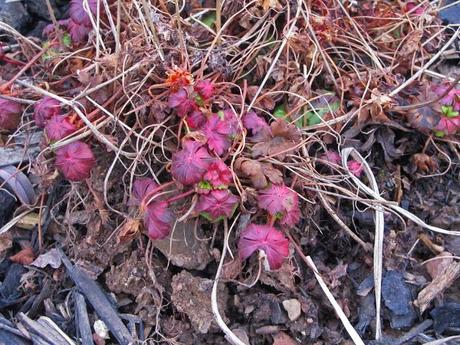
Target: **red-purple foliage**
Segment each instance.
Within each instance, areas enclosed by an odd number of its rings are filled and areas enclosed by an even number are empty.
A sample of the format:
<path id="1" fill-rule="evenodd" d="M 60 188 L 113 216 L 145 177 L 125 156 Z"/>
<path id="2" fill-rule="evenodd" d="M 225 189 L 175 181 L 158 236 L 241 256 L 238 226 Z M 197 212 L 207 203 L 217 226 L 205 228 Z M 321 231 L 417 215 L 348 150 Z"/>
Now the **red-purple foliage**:
<path id="1" fill-rule="evenodd" d="M 273 184 L 269 187 L 259 192 L 258 199 L 258 205 L 260 208 L 268 211 L 270 215 L 274 216 L 280 219 L 280 223 L 284 225 L 291 226 L 295 225 L 300 219 L 300 212 L 297 194 L 286 186 L 281 184 Z"/>
<path id="2" fill-rule="evenodd" d="M 208 219 L 212 221 L 216 221 L 222 217 L 231 217 L 240 199 L 228 190 L 213 190 L 205 195 L 201 195 L 196 206 L 196 211 L 198 212 Z"/>
<path id="3" fill-rule="evenodd" d="M 426 9 L 426 7 L 424 6 L 419 6 L 418 5 L 420 5 L 414 2 L 408 2 L 406 5 L 405 11 L 408 12 L 412 11 L 412 15 L 413 14 L 417 16 L 422 16 L 424 13 Z M 413 11 L 412 10 L 416 7 L 416 6 L 418 6 L 417 8 Z"/>
<path id="4" fill-rule="evenodd" d="M 189 127 L 194 130 L 202 128 L 203 126 L 206 122 L 206 118 L 204 114 L 200 110 L 196 110 L 192 112 L 186 117 L 186 121 Z"/>
<path id="5" fill-rule="evenodd" d="M 226 111 L 221 111 L 217 114 L 212 114 L 204 126 L 202 130 L 206 137 L 208 147 L 221 157 L 230 147 L 233 139 L 239 132 L 238 121 L 235 114 L 232 110 L 224 110 Z"/>
<path id="6" fill-rule="evenodd" d="M 86 41 L 90 32 L 91 32 L 92 28 L 89 26 L 77 23 L 71 20 L 70 19 L 67 23 L 67 29 L 70 35 L 73 42 L 78 43 L 82 43 Z"/>
<path id="7" fill-rule="evenodd" d="M 193 111 L 197 109 L 195 102 L 189 98 L 187 91 L 183 87 L 176 92 L 170 94 L 168 100 L 168 107 L 176 109 L 177 113 L 179 117 L 184 117 Z"/>
<path id="8" fill-rule="evenodd" d="M 340 156 L 337 152 L 330 150 L 329 150 L 325 152 L 325 154 L 320 157 L 320 158 L 333 164 L 339 165 L 341 161 L 341 157 Z"/>
<path id="9" fill-rule="evenodd" d="M 167 202 L 159 201 L 160 202 L 155 202 L 148 205 L 147 210 L 144 217 L 144 225 L 148 232 L 148 236 L 153 240 L 162 239 L 169 235 L 174 218 L 173 212 L 169 208 Z"/>
<path id="10" fill-rule="evenodd" d="M 272 135 L 271 127 L 269 125 L 265 120 L 265 119 L 257 115 L 255 112 L 251 111 L 243 116 L 242 121 L 245 128 L 251 131 L 254 141 L 259 141 L 269 137 Z"/>
<path id="11" fill-rule="evenodd" d="M 135 205 L 140 205 L 144 200 L 147 197 L 157 188 L 158 188 L 158 185 L 153 179 L 149 178 L 137 178 L 134 182 L 133 184 L 132 197 L 130 204 Z"/>
<path id="12" fill-rule="evenodd" d="M 46 124 L 53 116 L 61 114 L 61 107 L 60 102 L 50 97 L 46 96 L 34 105 L 34 120 L 36 124 L 39 128 L 44 128 Z"/>
<path id="13" fill-rule="evenodd" d="M 363 171 L 363 167 L 361 163 L 355 160 L 350 160 L 352 161 L 347 162 L 348 169 L 349 169 L 351 173 L 358 177 L 360 177 L 361 176 Z"/>
<path id="14" fill-rule="evenodd" d="M 91 170 L 95 164 L 95 159 L 92 151 L 89 145 L 83 142 L 77 141 L 56 149 L 56 160 L 55 164 L 58 170 L 62 172 L 66 179 L 73 181 L 80 181 L 89 177 Z"/>
<path id="15" fill-rule="evenodd" d="M 15 129 L 19 125 L 21 117 L 22 112 L 22 108 L 20 104 L 14 101 L 9 100 L 0 98 L 0 129 L 11 130 Z"/>
<path id="16" fill-rule="evenodd" d="M 91 21 L 88 14 L 84 9 L 83 0 L 72 0 L 70 5 L 69 12 L 70 17 L 73 22 L 77 24 L 83 25 L 87 27 L 91 27 Z M 97 12 L 97 0 L 88 0 L 88 6 L 91 13 L 96 14 Z"/>
<path id="17" fill-rule="evenodd" d="M 206 100 L 210 98 L 214 95 L 215 90 L 214 89 L 214 85 L 212 81 L 208 79 L 204 79 L 197 82 L 194 88 L 197 93 L 204 99 Z"/>
<path id="18" fill-rule="evenodd" d="M 460 89 L 456 87 L 453 88 L 453 89 L 448 92 L 446 96 L 441 99 L 440 103 L 443 105 L 452 106 L 454 111 L 460 111 Z M 437 86 L 434 90 L 435 92 L 438 96 L 442 96 L 447 90 L 450 86 L 449 84 L 442 84 Z"/>
<path id="19" fill-rule="evenodd" d="M 241 233 L 238 246 L 240 259 L 244 260 L 251 256 L 256 250 L 263 250 L 265 253 L 271 270 L 280 268 L 284 259 L 289 256 L 289 241 L 284 237 L 283 233 L 268 225 L 261 225 L 251 224 Z"/>
<path id="20" fill-rule="evenodd" d="M 442 132 L 447 135 L 455 134 L 459 129 L 460 127 L 460 116 L 449 118 L 450 117 L 446 117 L 442 116 L 435 129 Z"/>
<path id="21" fill-rule="evenodd" d="M 188 185 L 196 183 L 200 181 L 207 170 L 212 161 L 212 158 L 206 148 L 199 142 L 187 140 L 183 144 L 183 149 L 173 154 L 171 168 L 171 173 L 176 180 L 185 185 Z"/>
<path id="22" fill-rule="evenodd" d="M 213 188 L 225 188 L 233 181 L 233 177 L 231 172 L 228 166 L 222 161 L 222 160 L 218 159 L 212 162 L 204 176 L 204 180 L 210 183 Z"/>
<path id="23" fill-rule="evenodd" d="M 77 129 L 73 124 L 69 122 L 68 118 L 60 115 L 55 115 L 46 123 L 45 130 L 48 140 L 53 141 L 57 141 L 66 137 L 76 131 Z"/>

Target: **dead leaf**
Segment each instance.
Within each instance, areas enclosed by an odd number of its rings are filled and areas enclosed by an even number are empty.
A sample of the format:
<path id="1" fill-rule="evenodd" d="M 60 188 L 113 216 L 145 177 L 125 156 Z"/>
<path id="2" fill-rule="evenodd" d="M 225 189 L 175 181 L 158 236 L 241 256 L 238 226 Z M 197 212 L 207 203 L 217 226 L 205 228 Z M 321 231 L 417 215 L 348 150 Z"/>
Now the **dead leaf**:
<path id="1" fill-rule="evenodd" d="M 243 158 L 238 158 L 235 162 L 235 170 L 239 171 L 245 176 L 251 179 L 254 188 L 259 189 L 265 188 L 268 184 L 268 180 L 272 183 L 283 183 L 283 176 L 281 171 L 275 168 L 269 163 L 262 163 L 254 160 Z"/>
<path id="2" fill-rule="evenodd" d="M 30 247 L 23 249 L 16 254 L 10 257 L 10 261 L 18 263 L 24 265 L 30 265 L 34 260 L 34 256 L 33 249 Z"/>
<path id="3" fill-rule="evenodd" d="M 444 290 L 450 287 L 453 283 L 460 275 L 460 262 L 452 262 L 444 271 L 444 273 L 438 276 L 419 293 L 417 298 L 413 303 L 420 309 L 420 313 L 423 313 L 427 308 L 433 299 L 443 293 Z"/>
<path id="4" fill-rule="evenodd" d="M 138 219 L 128 218 L 126 222 L 122 227 L 120 231 L 117 235 L 116 243 L 126 243 L 132 241 L 139 233 L 140 235 L 140 220 Z"/>
<path id="5" fill-rule="evenodd" d="M 273 345 L 298 345 L 298 343 L 288 335 L 285 333 L 283 332 L 279 332 L 273 336 L 274 340 Z"/>
<path id="6" fill-rule="evenodd" d="M 61 256 L 59 252 L 56 248 L 54 248 L 49 251 L 48 252 L 37 257 L 31 264 L 33 266 L 41 268 L 45 268 L 48 265 L 55 269 L 59 268 L 61 265 Z"/>
<path id="7" fill-rule="evenodd" d="M 433 279 L 435 279 L 444 273 L 451 264 L 453 261 L 452 254 L 448 252 L 442 252 L 434 258 L 429 261 L 425 264 L 425 268 L 432 278 Z"/>
<path id="8" fill-rule="evenodd" d="M 0 259 L 2 259 L 5 257 L 6 253 L 6 251 L 12 247 L 12 236 L 10 232 L 3 233 L 5 234 L 0 235 Z"/>
<path id="9" fill-rule="evenodd" d="M 262 156 L 276 156 L 277 159 L 284 160 L 286 154 L 293 150 L 301 141 L 301 133 L 295 125 L 291 125 L 282 119 L 278 119 L 270 124 L 272 132 L 272 137 L 268 139 L 255 144 L 252 148 L 252 156 L 255 158 Z"/>
<path id="10" fill-rule="evenodd" d="M 437 161 L 435 160 L 433 156 L 430 156 L 424 153 L 417 153 L 412 156 L 410 160 L 411 164 L 411 171 L 415 172 L 417 171 L 421 172 L 426 173 L 434 172 L 438 167 Z"/>
<path id="11" fill-rule="evenodd" d="M 341 285 L 340 278 L 341 278 L 347 275 L 347 270 L 348 266 L 347 264 L 339 263 L 335 268 L 330 271 L 328 275 L 330 279 L 330 288 L 332 289 Z"/>
<path id="12" fill-rule="evenodd" d="M 407 37 L 399 52 L 400 57 L 406 57 L 411 54 L 418 50 L 420 47 L 421 40 L 423 36 L 423 30 L 413 30 Z"/>

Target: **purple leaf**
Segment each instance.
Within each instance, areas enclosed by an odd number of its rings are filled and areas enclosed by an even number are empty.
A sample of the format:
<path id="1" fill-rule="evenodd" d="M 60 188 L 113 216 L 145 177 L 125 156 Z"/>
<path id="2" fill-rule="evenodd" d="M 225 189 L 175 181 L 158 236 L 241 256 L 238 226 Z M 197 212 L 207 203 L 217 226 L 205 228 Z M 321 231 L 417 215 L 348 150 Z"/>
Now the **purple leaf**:
<path id="1" fill-rule="evenodd" d="M 155 202 L 148 205 L 147 210 L 144 217 L 144 224 L 148 232 L 148 236 L 153 240 L 162 239 L 168 236 L 171 230 L 173 221 L 174 221 L 174 216 L 172 212 L 169 208 L 167 202 L 162 201 L 158 202 Z"/>
<path id="2" fill-rule="evenodd" d="M 46 96 L 34 105 L 34 120 L 36 124 L 39 128 L 44 128 L 46 124 L 53 116 L 57 115 L 61 115 L 61 106 L 60 102 L 50 97 Z"/>
<path id="3" fill-rule="evenodd" d="M 89 33 L 91 32 L 92 28 L 75 22 L 73 20 L 69 20 L 67 24 L 67 29 L 70 35 L 73 42 L 78 43 L 84 43 L 88 38 Z"/>
<path id="4" fill-rule="evenodd" d="M 19 125 L 21 117 L 22 112 L 22 108 L 20 104 L 14 101 L 9 100 L 0 98 L 0 128 L 7 130 L 14 130 Z"/>
<path id="5" fill-rule="evenodd" d="M 283 233 L 268 225 L 261 225 L 251 224 L 241 233 L 238 246 L 240 259 L 244 260 L 251 256 L 256 250 L 263 250 L 266 254 L 269 265 L 272 270 L 280 268 L 284 259 L 289 256 L 289 241 L 284 237 Z"/>
<path id="6" fill-rule="evenodd" d="M 207 170 L 212 161 L 212 159 L 207 149 L 198 142 L 189 140 L 183 143 L 183 149 L 173 154 L 171 168 L 171 173 L 176 180 L 185 185 L 188 185 L 196 183 L 200 181 Z"/>
<path id="7" fill-rule="evenodd" d="M 72 0 L 70 4 L 69 13 L 71 20 L 77 24 L 82 25 L 90 28 L 92 24 L 88 14 L 85 10 L 83 4 L 83 0 Z M 90 10 L 93 14 L 97 14 L 97 0 L 88 0 L 88 6 Z"/>
<path id="8" fill-rule="evenodd" d="M 265 139 L 271 137 L 272 133 L 271 129 L 265 119 L 257 115 L 255 112 L 251 111 L 243 116 L 242 121 L 245 128 L 251 131 L 253 139 L 257 142 Z"/>
<path id="9" fill-rule="evenodd" d="M 208 79 L 204 79 L 206 80 L 201 80 L 197 82 L 194 88 L 197 93 L 204 99 L 206 100 L 210 98 L 214 95 L 215 90 L 214 89 L 214 85 L 212 81 Z"/>
<path id="10" fill-rule="evenodd" d="M 48 121 L 45 127 L 45 131 L 48 139 L 51 141 L 57 141 L 62 139 L 68 136 L 76 131 L 78 129 L 74 125 L 69 122 L 68 118 L 60 115 L 56 115 Z"/>
<path id="11" fill-rule="evenodd" d="M 95 159 L 92 151 L 89 145 L 83 142 L 77 141 L 57 149 L 56 154 L 56 160 L 55 164 L 58 170 L 63 173 L 66 179 L 73 181 L 80 181 L 89 177 L 91 170 L 95 164 Z"/>
<path id="12" fill-rule="evenodd" d="M 201 195 L 196 206 L 196 211 L 200 213 L 211 221 L 215 221 L 223 217 L 231 217 L 240 199 L 227 190 L 213 190 L 205 195 Z"/>
<path id="13" fill-rule="evenodd" d="M 18 198 L 22 204 L 29 205 L 35 204 L 36 196 L 33 187 L 30 181 L 26 175 L 20 170 L 15 167 L 10 165 L 11 166 L 5 166 L 0 168 L 0 177 L 3 181 L 1 183 L 5 182 Z"/>
<path id="14" fill-rule="evenodd" d="M 204 114 L 199 110 L 196 110 L 192 112 L 186 117 L 186 121 L 188 125 L 191 129 L 199 129 L 203 127 L 203 126 L 206 122 L 206 118 Z"/>
<path id="15" fill-rule="evenodd" d="M 138 178 L 134 181 L 133 185 L 132 198 L 131 204 L 134 205 L 139 205 L 143 202 L 145 198 L 151 194 L 154 190 L 158 188 L 158 184 L 152 179 L 150 178 Z"/>
<path id="16" fill-rule="evenodd" d="M 229 168 L 221 159 L 217 159 L 209 166 L 208 170 L 204 176 L 204 180 L 210 183 L 213 188 L 225 188 L 233 181 L 233 177 L 231 172 Z"/>
<path id="17" fill-rule="evenodd" d="M 271 216 L 280 218 L 280 223 L 289 226 L 294 226 L 300 219 L 300 212 L 298 200 L 298 195 L 286 186 L 281 184 L 273 184 L 269 187 L 259 192 L 258 199 L 258 206 L 262 209 L 267 210 Z"/>

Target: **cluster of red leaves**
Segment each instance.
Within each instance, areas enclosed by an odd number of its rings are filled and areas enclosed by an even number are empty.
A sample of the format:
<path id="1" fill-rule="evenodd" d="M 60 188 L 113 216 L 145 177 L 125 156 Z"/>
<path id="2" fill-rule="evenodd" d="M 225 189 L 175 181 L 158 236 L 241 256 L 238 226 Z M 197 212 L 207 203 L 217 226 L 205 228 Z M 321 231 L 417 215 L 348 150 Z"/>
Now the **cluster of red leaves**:
<path id="1" fill-rule="evenodd" d="M 22 108 L 20 104 L 14 101 L 9 100 L 0 98 L 0 129 L 9 130 L 13 130 L 19 125 L 21 118 L 22 112 Z"/>
<path id="2" fill-rule="evenodd" d="M 84 6 L 83 0 L 71 0 L 69 11 L 70 18 L 64 20 L 60 20 L 58 24 L 66 28 L 73 42 L 77 44 L 84 43 L 87 39 L 89 34 L 92 30 L 92 25 L 91 20 Z M 88 0 L 89 11 L 94 15 L 97 13 L 97 0 Z M 52 24 L 45 27 L 44 34 L 49 36 L 55 29 Z"/>
<path id="3" fill-rule="evenodd" d="M 177 193 L 171 197 L 172 189 L 165 193 L 160 193 L 170 182 L 158 186 L 152 179 L 137 179 L 133 186 L 133 198 L 140 211 L 144 221 L 144 225 L 150 238 L 159 239 L 166 237 L 170 233 L 174 217 L 173 204 L 193 194 L 197 196 L 197 202 L 192 213 L 195 217 L 199 215 L 212 222 L 231 217 L 239 204 L 240 198 L 232 193 L 230 187 L 233 180 L 233 173 L 225 161 L 234 142 L 240 135 L 244 126 L 251 134 L 249 141 L 254 144 L 253 151 L 255 157 L 269 154 L 284 155 L 299 143 L 301 135 L 297 128 L 282 120 L 274 121 L 270 126 L 264 119 L 253 112 L 246 114 L 241 121 L 232 109 L 224 109 L 215 113 L 210 111 L 215 93 L 215 85 L 209 80 L 199 80 L 194 84 L 189 74 L 174 70 L 168 77 L 167 82 L 170 86 L 168 105 L 176 114 L 192 130 L 182 142 L 181 148 L 171 156 L 171 174 L 179 190 L 185 188 L 185 192 Z M 247 259 L 256 249 L 264 252 L 271 270 L 279 268 L 283 260 L 289 253 L 288 241 L 281 232 L 274 227 L 275 223 L 286 228 L 294 226 L 300 219 L 300 214 L 298 195 L 282 183 L 282 176 L 272 171 L 271 175 L 276 176 L 276 183 L 259 185 L 258 202 L 259 208 L 267 212 L 269 225 L 252 224 L 245 229 L 240 240 L 239 247 L 241 259 Z"/>
<path id="4" fill-rule="evenodd" d="M 460 130 L 460 88 L 455 87 L 448 91 L 450 84 L 442 84 L 434 87 L 434 93 L 439 96 L 445 95 L 440 101 L 441 107 L 440 111 L 441 117 L 438 123 L 435 128 L 436 133 L 441 136 L 446 135 L 450 135 L 458 133 Z"/>

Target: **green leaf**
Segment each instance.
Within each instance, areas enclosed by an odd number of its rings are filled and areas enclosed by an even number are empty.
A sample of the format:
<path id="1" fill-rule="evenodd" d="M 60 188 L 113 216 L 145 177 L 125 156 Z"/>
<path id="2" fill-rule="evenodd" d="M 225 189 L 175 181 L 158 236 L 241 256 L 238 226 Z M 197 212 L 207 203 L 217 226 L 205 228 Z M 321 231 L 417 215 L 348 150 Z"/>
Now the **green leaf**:
<path id="1" fill-rule="evenodd" d="M 67 47 L 71 47 L 72 42 L 70 34 L 66 32 L 67 33 L 64 33 L 62 38 L 63 44 Z"/>
<path id="2" fill-rule="evenodd" d="M 215 24 L 216 18 L 216 13 L 213 11 L 202 19 L 201 22 L 207 26 L 212 29 Z"/>
<path id="3" fill-rule="evenodd" d="M 273 115 L 274 116 L 277 118 L 285 118 L 286 114 L 287 116 L 287 111 L 285 109 L 283 105 L 280 105 L 275 108 Z"/>
<path id="4" fill-rule="evenodd" d="M 440 137 L 441 138 L 445 136 L 445 133 L 442 131 L 435 131 L 434 133 L 436 137 Z"/>

